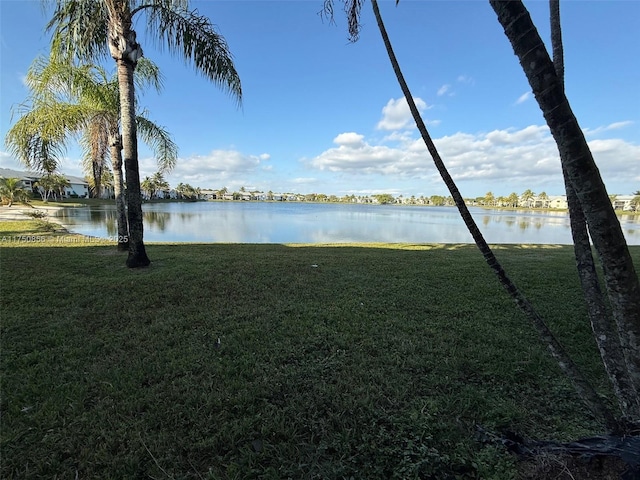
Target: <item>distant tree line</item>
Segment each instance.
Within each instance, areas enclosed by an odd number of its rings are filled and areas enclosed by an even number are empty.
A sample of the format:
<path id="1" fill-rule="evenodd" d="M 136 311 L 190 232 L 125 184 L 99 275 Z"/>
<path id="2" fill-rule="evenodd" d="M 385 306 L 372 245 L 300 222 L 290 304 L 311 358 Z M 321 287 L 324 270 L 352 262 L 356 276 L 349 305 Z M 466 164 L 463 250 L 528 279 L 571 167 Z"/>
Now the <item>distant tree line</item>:
<path id="1" fill-rule="evenodd" d="M 321 193 L 309 193 L 305 194 L 288 192 L 278 193 L 271 191 L 265 192 L 258 190 L 249 191 L 243 186 L 237 191 L 231 191 L 226 187 L 215 189 L 205 189 L 187 184 L 179 183 L 173 190 L 160 171 L 150 177 L 146 177 L 141 183 L 141 188 L 145 199 L 163 199 L 220 200 L 286 201 L 330 203 L 395 204 L 441 206 L 455 206 L 455 202 L 452 196 L 433 195 L 429 196 L 408 196 L 386 193 L 366 195 L 358 195 L 352 194 L 340 196 Z M 513 192 L 506 196 L 496 196 L 490 191 L 483 196 L 472 198 L 465 198 L 465 202 L 469 205 L 505 208 L 550 208 L 549 204 L 551 197 L 544 191 L 537 194 L 529 188 L 520 194 Z M 640 211 L 640 190 L 635 192 L 631 204 L 634 211 Z M 618 195 L 610 195 L 610 199 L 613 204 Z"/>

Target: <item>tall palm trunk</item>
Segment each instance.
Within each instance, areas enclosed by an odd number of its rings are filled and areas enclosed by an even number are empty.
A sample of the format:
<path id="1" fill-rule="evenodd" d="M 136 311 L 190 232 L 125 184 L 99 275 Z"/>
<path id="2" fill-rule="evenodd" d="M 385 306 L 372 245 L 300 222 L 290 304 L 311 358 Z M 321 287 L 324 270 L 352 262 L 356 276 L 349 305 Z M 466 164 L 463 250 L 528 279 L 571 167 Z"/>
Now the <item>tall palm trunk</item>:
<path id="1" fill-rule="evenodd" d="M 592 253 L 586 221 L 576 193 L 570 181 L 565 167 L 566 159 L 561 160 L 570 218 L 570 222 L 577 268 L 585 299 L 592 329 L 606 371 L 611 383 L 623 416 L 629 418 L 640 418 L 640 401 L 628 373 L 621 346 L 620 337 L 616 330 L 615 323 L 606 308 Z M 564 91 L 564 56 L 560 15 L 560 0 L 549 0 L 551 36 L 554 68 Z"/>
<path id="2" fill-rule="evenodd" d="M 519 308 L 525 313 L 540 336 L 543 342 L 560 367 L 571 381 L 583 401 L 594 414 L 605 421 L 608 427 L 613 430 L 618 430 L 617 422 L 605 406 L 592 387 L 538 314 L 510 279 L 486 242 L 470 213 L 456 185 L 445 166 L 435 146 L 420 115 L 400 68 L 394 53 L 379 11 L 377 0 L 371 0 L 377 23 L 394 71 L 406 99 L 415 122 L 439 172 L 452 196 L 464 222 L 488 265 L 498 277 L 499 281 L 516 303 Z"/>
<path id="3" fill-rule="evenodd" d="M 111 134 L 110 146 L 114 180 L 114 193 L 116 205 L 117 243 L 118 250 L 125 251 L 129 248 L 128 242 L 129 238 L 129 233 L 125 202 L 125 195 L 122 168 L 122 140 L 119 131 Z"/>
<path id="4" fill-rule="evenodd" d="M 142 202 L 140 187 L 137 141 L 135 118 L 133 73 L 135 66 L 124 58 L 117 61 L 117 68 L 120 91 L 120 99 L 122 134 L 122 140 L 126 181 L 126 187 L 127 215 L 129 231 L 129 255 L 126 263 L 128 267 L 133 268 L 148 266 L 150 262 L 143 241 L 143 225 Z"/>
<path id="5" fill-rule="evenodd" d="M 109 10 L 110 21 L 109 26 L 109 49 L 112 57 L 116 62 L 119 87 L 122 137 L 122 142 L 127 191 L 126 195 L 129 236 L 129 253 L 126 263 L 128 267 L 133 268 L 148 266 L 150 262 L 143 241 L 143 225 L 142 202 L 140 187 L 135 111 L 134 80 L 134 71 L 137 61 L 142 55 L 141 47 L 136 41 L 136 33 L 131 28 L 131 13 L 127 2 L 110 0 L 106 2 Z"/>
<path id="6" fill-rule="evenodd" d="M 574 189 L 585 216 L 593 243 L 598 253 L 603 268 L 605 283 L 614 319 L 619 333 L 626 364 L 634 390 L 640 393 L 640 283 L 621 228 L 603 182 L 583 133 L 572 111 L 549 55 L 524 5 L 518 0 L 489 0 L 516 54 L 558 147 L 569 182 Z"/>

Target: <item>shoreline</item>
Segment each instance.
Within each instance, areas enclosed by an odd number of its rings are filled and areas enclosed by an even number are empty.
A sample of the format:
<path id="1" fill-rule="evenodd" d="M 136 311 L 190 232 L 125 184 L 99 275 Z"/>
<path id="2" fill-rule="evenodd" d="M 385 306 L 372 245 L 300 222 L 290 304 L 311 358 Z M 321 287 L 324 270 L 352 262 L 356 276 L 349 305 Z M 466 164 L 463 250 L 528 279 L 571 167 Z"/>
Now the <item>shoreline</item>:
<path id="1" fill-rule="evenodd" d="M 13 205 L 9 207 L 5 205 L 0 206 L 0 221 L 26 221 L 41 220 L 50 222 L 58 225 L 63 228 L 66 233 L 74 233 L 58 218 L 53 215 L 57 212 L 69 207 L 47 206 L 40 206 L 36 207 L 32 206 L 26 206 L 22 204 L 20 205 Z M 46 213 L 46 217 L 40 219 L 29 216 L 28 212 L 43 211 Z"/>

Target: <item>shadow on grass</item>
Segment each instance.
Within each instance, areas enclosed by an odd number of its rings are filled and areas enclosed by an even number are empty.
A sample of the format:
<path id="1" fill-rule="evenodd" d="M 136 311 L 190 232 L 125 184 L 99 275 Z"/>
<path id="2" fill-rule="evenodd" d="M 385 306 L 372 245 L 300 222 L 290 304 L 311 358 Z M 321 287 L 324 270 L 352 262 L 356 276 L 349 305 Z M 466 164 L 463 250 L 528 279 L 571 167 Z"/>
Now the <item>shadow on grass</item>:
<path id="1" fill-rule="evenodd" d="M 77 245 L 16 246 L 2 249 L 0 297 L 3 314 L 0 330 L 3 401 L 2 478 L 73 476 L 84 478 L 172 477 L 177 478 L 515 478 L 515 461 L 500 448 L 477 441 L 476 424 L 495 430 L 508 429 L 535 438 L 573 439 L 598 433 L 602 428 L 591 418 L 472 245 L 303 245 L 227 244 L 147 245 L 151 268 L 128 270 L 113 246 Z M 570 247 L 502 246 L 500 254 L 512 275 L 526 290 L 603 395 L 610 395 L 585 316 Z M 536 253 L 535 263 L 525 256 L 530 251 Z M 640 248 L 631 248 L 637 260 Z"/>

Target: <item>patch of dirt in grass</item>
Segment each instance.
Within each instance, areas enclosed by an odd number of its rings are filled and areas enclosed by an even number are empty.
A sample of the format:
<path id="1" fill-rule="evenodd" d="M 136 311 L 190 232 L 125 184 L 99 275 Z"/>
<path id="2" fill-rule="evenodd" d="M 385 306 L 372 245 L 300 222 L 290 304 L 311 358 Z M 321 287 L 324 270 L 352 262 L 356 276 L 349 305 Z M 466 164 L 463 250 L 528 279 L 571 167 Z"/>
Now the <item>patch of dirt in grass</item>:
<path id="1" fill-rule="evenodd" d="M 619 480 L 625 478 L 637 478 L 634 476 L 623 478 L 623 474 L 627 472 L 628 467 L 621 459 L 612 457 L 600 457 L 588 459 L 566 455 L 541 454 L 534 458 L 522 460 L 518 464 L 519 480 Z"/>

